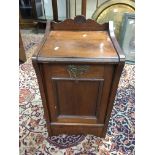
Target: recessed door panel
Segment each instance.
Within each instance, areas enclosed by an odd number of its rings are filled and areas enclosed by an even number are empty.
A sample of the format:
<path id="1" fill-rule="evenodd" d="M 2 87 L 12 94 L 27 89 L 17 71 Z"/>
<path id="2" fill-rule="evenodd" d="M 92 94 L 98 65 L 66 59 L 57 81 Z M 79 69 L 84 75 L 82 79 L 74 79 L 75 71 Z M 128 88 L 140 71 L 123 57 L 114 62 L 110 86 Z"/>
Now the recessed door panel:
<path id="1" fill-rule="evenodd" d="M 52 78 L 52 80 L 54 88 L 54 94 L 56 102 L 57 109 L 58 111 L 58 115 L 63 115 L 63 116 L 67 115 L 82 116 L 96 116 L 97 111 L 97 107 L 100 102 L 100 98 L 102 89 L 101 88 L 103 84 L 103 79 L 81 79 L 61 78 Z"/>

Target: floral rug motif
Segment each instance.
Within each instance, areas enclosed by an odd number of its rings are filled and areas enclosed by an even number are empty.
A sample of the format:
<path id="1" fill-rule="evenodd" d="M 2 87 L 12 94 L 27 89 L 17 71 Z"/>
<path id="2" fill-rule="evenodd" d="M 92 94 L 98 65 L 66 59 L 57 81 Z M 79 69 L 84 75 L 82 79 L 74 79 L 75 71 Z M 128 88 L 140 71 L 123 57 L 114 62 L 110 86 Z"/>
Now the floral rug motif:
<path id="1" fill-rule="evenodd" d="M 23 41 L 25 46 L 29 47 L 26 53 L 28 58 L 27 61 L 19 66 L 19 89 L 20 93 L 19 100 L 19 143 L 20 155 L 134 155 L 135 141 L 135 115 L 134 117 L 135 109 L 135 78 L 135 66 L 133 65 L 126 64 L 123 71 L 120 81 L 111 116 L 108 128 L 108 131 L 105 139 L 91 135 L 63 135 L 48 137 L 46 125 L 45 120 L 43 117 L 43 108 L 38 85 L 36 75 L 32 65 L 31 58 L 32 54 L 36 49 L 38 44 L 43 36 L 42 34 L 22 34 Z"/>
<path id="2" fill-rule="evenodd" d="M 43 33 L 36 34 L 32 33 L 32 29 L 31 31 L 29 30 L 21 30 L 21 35 L 25 51 L 26 51 L 26 55 L 27 59 L 31 58 L 32 56 L 32 55 L 36 49 L 38 44 L 39 44 L 44 35 Z"/>

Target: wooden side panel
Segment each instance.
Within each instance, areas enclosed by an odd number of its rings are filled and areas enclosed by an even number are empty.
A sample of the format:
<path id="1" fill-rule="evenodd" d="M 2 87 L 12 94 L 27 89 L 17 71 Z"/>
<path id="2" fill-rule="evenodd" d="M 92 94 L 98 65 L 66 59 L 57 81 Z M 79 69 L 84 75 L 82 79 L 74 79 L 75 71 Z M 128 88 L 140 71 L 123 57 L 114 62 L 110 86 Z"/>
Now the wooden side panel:
<path id="1" fill-rule="evenodd" d="M 38 64 L 35 58 L 33 58 L 32 61 L 33 66 L 35 70 L 38 81 L 40 92 L 41 96 L 44 109 L 44 117 L 46 121 L 47 128 L 49 136 L 51 136 L 53 134 L 51 129 L 50 120 L 49 108 L 48 108 L 46 92 L 46 88 L 44 84 L 44 77 L 42 73 L 43 73 L 42 68 L 42 64 Z"/>
<path id="2" fill-rule="evenodd" d="M 105 137 L 106 135 L 107 130 L 109 122 L 109 121 L 113 107 L 114 101 L 116 94 L 118 86 L 118 85 L 122 71 L 124 66 L 124 62 L 119 63 L 118 65 L 114 66 L 114 68 L 115 66 L 112 80 L 111 89 L 110 87 L 110 92 L 108 100 L 108 105 L 106 109 L 107 109 L 106 113 L 106 117 L 104 122 L 105 124 L 105 126 L 103 130 L 103 135 L 101 136 Z"/>
<path id="3" fill-rule="evenodd" d="M 111 92 L 111 86 L 113 75 L 114 70 L 114 66 L 112 65 L 104 65 L 104 77 L 103 75 L 104 79 L 104 85 L 102 95 L 101 104 L 98 108 L 97 110 L 98 112 L 98 117 L 97 115 L 98 119 L 98 122 L 102 122 L 106 121 L 104 119 L 106 115 L 106 110 L 109 103 L 108 104 L 109 95 Z"/>

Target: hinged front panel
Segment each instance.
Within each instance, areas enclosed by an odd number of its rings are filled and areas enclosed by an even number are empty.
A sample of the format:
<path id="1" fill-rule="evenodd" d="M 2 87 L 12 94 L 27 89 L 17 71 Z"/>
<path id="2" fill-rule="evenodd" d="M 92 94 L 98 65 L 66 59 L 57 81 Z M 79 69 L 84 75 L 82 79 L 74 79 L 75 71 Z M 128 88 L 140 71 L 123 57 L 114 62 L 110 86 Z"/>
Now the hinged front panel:
<path id="1" fill-rule="evenodd" d="M 104 122 L 106 114 L 106 109 L 108 101 L 108 96 L 110 89 L 113 70 L 112 66 L 108 65 L 104 67 L 90 65 L 89 68 L 85 67 L 82 68 L 87 68 L 87 70 L 77 74 L 74 77 L 68 70 L 68 65 L 61 65 L 56 67 L 56 65 L 44 64 L 43 70 L 43 74 L 45 75 L 43 80 L 45 84 L 45 89 L 50 116 L 50 121 L 53 126 L 81 126 L 85 126 L 89 128 L 94 127 L 99 127 L 101 132 L 104 126 Z M 96 67 L 96 71 L 101 71 L 94 75 L 93 67 Z M 92 129 L 94 132 L 98 129 Z M 88 71 L 93 71 L 92 74 Z M 56 69 L 61 68 L 60 71 Z M 62 69 L 66 69 L 66 73 L 64 70 Z M 76 129 L 79 130 L 81 129 Z"/>

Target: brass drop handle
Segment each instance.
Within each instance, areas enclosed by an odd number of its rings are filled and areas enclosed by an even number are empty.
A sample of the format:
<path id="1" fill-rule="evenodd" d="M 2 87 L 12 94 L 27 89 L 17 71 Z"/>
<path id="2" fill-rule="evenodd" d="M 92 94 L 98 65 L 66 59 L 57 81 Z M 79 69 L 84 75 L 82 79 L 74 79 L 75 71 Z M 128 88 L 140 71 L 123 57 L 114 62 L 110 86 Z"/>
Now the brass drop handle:
<path id="1" fill-rule="evenodd" d="M 67 67 L 67 71 L 68 71 L 71 78 L 76 78 L 81 77 L 79 76 L 86 72 L 89 68 L 89 66 L 87 65 L 79 65 L 81 66 L 75 65 L 68 65 Z"/>

